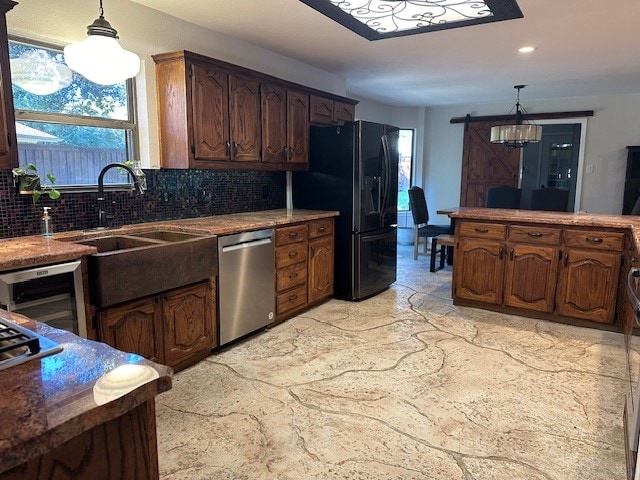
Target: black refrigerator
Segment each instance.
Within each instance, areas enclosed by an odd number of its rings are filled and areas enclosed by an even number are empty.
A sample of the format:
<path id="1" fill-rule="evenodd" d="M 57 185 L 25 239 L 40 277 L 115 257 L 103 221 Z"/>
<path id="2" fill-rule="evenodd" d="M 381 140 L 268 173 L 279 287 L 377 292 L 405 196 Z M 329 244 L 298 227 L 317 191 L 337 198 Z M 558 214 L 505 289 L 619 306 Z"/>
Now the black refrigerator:
<path id="1" fill-rule="evenodd" d="M 396 280 L 397 229 L 398 142 L 399 128 L 391 126 L 363 121 L 355 121 L 342 126 L 320 127 L 312 126 L 310 134 L 310 169 L 305 172 L 292 172 L 293 207 L 339 211 L 335 226 L 335 278 L 334 295 L 338 298 L 349 300 L 358 300 L 369 297 L 384 290 Z"/>

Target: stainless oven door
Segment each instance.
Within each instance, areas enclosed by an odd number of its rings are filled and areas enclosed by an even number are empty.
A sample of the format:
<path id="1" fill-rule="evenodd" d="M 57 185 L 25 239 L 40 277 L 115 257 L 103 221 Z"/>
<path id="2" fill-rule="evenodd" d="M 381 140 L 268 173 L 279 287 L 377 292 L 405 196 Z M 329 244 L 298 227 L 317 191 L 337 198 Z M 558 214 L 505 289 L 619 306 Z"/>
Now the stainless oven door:
<path id="1" fill-rule="evenodd" d="M 39 267 L 0 274 L 0 307 L 15 313 L 19 313 L 37 321 L 45 323 L 57 328 L 69 331 L 86 338 L 87 334 L 86 327 L 85 308 L 82 285 L 81 261 L 75 261 L 59 264 Z"/>

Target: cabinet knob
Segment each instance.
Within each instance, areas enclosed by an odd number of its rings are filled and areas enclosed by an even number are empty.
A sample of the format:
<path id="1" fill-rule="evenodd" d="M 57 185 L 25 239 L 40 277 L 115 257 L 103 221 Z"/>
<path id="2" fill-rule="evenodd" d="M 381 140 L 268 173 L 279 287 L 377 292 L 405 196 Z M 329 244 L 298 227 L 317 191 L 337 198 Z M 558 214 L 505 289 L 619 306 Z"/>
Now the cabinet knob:
<path id="1" fill-rule="evenodd" d="M 235 157 L 236 157 L 238 153 L 238 149 L 239 145 L 237 142 L 233 142 L 233 147 L 232 156 Z"/>
<path id="2" fill-rule="evenodd" d="M 294 238 L 298 236 L 298 232 L 291 232 L 288 234 L 290 238 Z"/>
<path id="3" fill-rule="evenodd" d="M 488 233 L 489 230 L 485 228 L 475 228 L 475 231 L 478 233 Z"/>
<path id="4" fill-rule="evenodd" d="M 298 296 L 296 293 L 295 295 L 291 295 L 288 297 L 289 301 L 293 301 L 297 299 L 298 297 Z"/>
<path id="5" fill-rule="evenodd" d="M 568 253 L 564 253 L 563 258 L 563 265 L 566 267 L 568 263 Z"/>
<path id="6" fill-rule="evenodd" d="M 603 242 L 603 239 L 598 237 L 588 237 L 586 238 L 587 242 L 593 243 L 597 243 L 598 244 Z"/>
<path id="7" fill-rule="evenodd" d="M 510 250 L 509 257 L 511 261 L 513 260 L 514 256 L 514 250 L 512 247 Z"/>
<path id="8" fill-rule="evenodd" d="M 292 252 L 287 256 L 292 259 L 297 257 L 298 256 L 298 252 Z"/>
<path id="9" fill-rule="evenodd" d="M 226 156 L 230 156 L 231 154 L 230 143 L 231 142 L 227 141 L 225 143 L 225 152 Z"/>
<path id="10" fill-rule="evenodd" d="M 504 247 L 501 246 L 499 250 L 499 259 L 503 259 L 504 255 Z"/>
<path id="11" fill-rule="evenodd" d="M 543 235 L 542 233 L 536 232 L 528 232 L 528 236 L 536 238 L 542 237 Z"/>
<path id="12" fill-rule="evenodd" d="M 327 227 L 323 226 L 319 227 L 318 230 L 319 232 L 323 232 L 325 231 Z"/>
<path id="13" fill-rule="evenodd" d="M 297 273 L 293 273 L 288 276 L 290 277 L 288 278 L 293 279 L 298 277 L 298 273 L 296 272 Z"/>

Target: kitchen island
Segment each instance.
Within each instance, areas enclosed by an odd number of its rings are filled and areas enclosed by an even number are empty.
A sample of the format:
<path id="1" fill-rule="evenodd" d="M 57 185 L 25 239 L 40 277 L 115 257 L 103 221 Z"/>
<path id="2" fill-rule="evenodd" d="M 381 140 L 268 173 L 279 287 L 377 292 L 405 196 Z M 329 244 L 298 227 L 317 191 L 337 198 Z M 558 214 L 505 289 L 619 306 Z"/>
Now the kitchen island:
<path id="1" fill-rule="evenodd" d="M 41 359 L 35 359 L 0 371 L 0 408 L 4 416 L 0 426 L 0 476 L 3 480 L 65 478 L 101 480 L 112 479 L 158 479 L 158 468 L 154 397 L 172 387 L 172 372 L 170 368 L 150 362 L 137 355 L 118 351 L 105 344 L 82 339 L 70 333 L 0 310 L 0 319 L 17 323 L 49 339 L 63 347 L 63 351 Z"/>
<path id="2" fill-rule="evenodd" d="M 452 291 L 454 303 L 493 309 L 581 325 L 622 331 L 625 327 L 625 316 L 628 316 L 626 296 L 626 275 L 629 268 L 638 262 L 640 222 L 636 217 L 616 215 L 477 208 L 461 208 L 449 214 L 455 221 L 456 248 Z"/>

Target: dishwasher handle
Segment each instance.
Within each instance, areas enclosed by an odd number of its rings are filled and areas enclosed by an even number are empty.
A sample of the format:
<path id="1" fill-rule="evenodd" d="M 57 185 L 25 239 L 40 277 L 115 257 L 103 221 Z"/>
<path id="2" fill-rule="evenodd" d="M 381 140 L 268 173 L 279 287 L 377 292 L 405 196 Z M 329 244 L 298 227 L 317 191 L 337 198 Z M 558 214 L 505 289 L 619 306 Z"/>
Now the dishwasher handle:
<path id="1" fill-rule="evenodd" d="M 244 242 L 222 247 L 222 252 L 224 253 L 239 250 L 256 247 L 263 245 L 271 244 L 272 242 L 271 238 L 261 239 L 252 241 Z"/>

